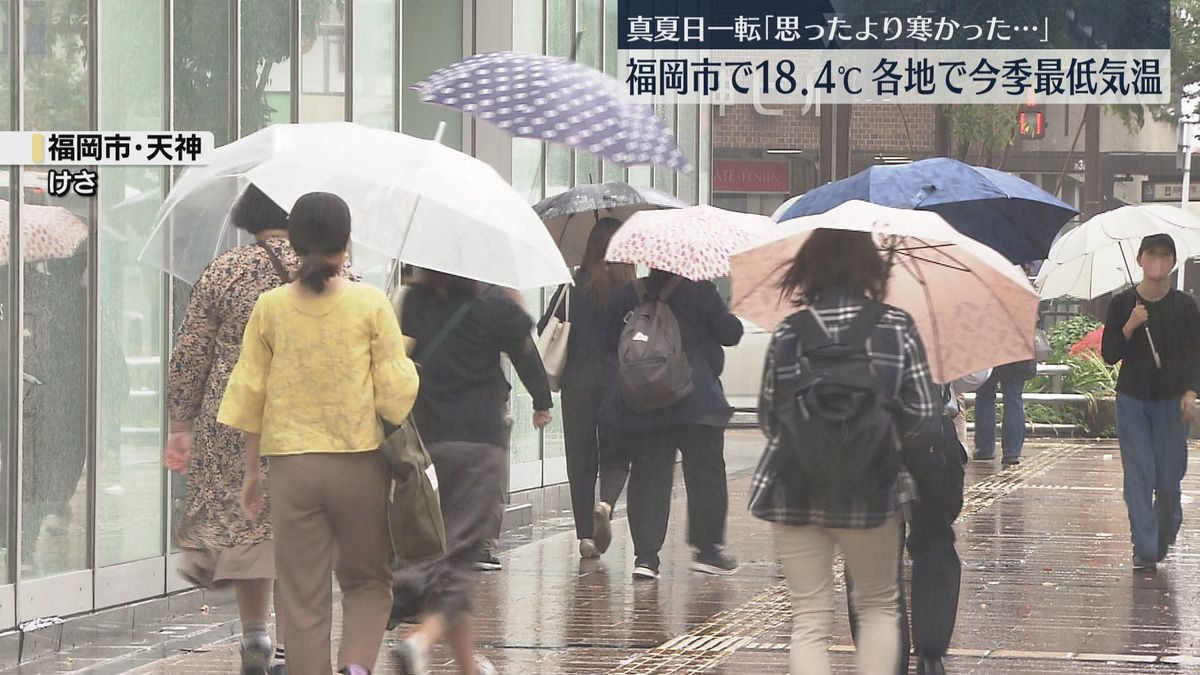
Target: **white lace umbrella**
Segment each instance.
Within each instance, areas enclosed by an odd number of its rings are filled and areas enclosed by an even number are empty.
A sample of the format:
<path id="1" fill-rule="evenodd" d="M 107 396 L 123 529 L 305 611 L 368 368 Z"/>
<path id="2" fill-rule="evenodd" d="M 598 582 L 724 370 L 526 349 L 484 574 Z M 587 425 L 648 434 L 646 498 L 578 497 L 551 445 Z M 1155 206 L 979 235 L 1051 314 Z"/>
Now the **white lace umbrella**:
<path id="1" fill-rule="evenodd" d="M 800 248 L 816 229 L 834 229 L 872 233 L 882 254 L 893 261 L 886 302 L 911 314 L 924 343 L 935 382 L 945 383 L 991 366 L 1033 358 L 1038 299 L 1023 272 L 994 250 L 962 234 L 934 212 L 887 208 L 854 199 L 822 214 L 787 220 L 732 256 L 732 308 L 735 313 L 769 330 L 797 310 L 790 298 L 781 297 L 780 281 Z"/>
<path id="2" fill-rule="evenodd" d="M 687 208 L 637 212 L 612 236 L 606 256 L 607 261 L 645 265 L 652 269 L 670 272 L 694 281 L 709 280 L 728 276 L 730 255 L 740 246 L 765 232 L 772 224 L 767 217 L 730 211 L 706 205 Z"/>
<path id="3" fill-rule="evenodd" d="M 21 208 L 21 253 L 24 262 L 36 262 L 72 256 L 88 236 L 87 224 L 63 207 L 24 204 Z M 0 264 L 6 264 L 9 257 L 9 201 L 0 199 Z"/>

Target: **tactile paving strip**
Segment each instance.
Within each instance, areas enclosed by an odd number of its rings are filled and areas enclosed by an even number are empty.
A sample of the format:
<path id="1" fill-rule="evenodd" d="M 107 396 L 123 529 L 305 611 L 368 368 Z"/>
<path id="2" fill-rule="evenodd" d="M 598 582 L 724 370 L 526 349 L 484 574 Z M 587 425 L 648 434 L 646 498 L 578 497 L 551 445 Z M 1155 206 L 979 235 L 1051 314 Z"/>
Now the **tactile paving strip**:
<path id="1" fill-rule="evenodd" d="M 790 605 L 786 584 L 781 583 L 770 587 L 744 604 L 717 614 L 687 633 L 677 636 L 650 650 L 634 656 L 609 672 L 614 674 L 631 675 L 679 673 L 697 673 L 714 667 L 739 649 L 764 647 L 757 640 L 790 619 Z M 1021 464 L 1006 468 L 968 487 L 964 495 L 964 505 L 959 520 L 973 516 L 1024 484 L 1086 448 L 1079 445 L 1050 447 L 1023 459 Z"/>

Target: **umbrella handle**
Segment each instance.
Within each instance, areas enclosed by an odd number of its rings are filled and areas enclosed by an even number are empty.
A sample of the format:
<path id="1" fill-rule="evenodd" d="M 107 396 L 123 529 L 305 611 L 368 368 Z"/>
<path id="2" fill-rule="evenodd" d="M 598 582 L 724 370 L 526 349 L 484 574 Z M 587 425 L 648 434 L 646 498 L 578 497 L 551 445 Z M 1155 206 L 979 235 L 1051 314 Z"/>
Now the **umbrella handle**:
<path id="1" fill-rule="evenodd" d="M 1143 324 L 1144 327 L 1154 362 L 1157 369 L 1162 370 L 1162 362 L 1149 328 L 1148 324 Z"/>

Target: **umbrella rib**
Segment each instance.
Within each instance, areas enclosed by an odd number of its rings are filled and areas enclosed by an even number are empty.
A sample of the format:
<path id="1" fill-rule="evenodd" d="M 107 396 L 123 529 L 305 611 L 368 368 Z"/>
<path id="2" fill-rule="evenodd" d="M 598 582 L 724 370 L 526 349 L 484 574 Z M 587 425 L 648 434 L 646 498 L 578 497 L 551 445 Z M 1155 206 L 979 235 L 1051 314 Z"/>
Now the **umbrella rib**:
<path id="1" fill-rule="evenodd" d="M 920 285 L 928 307 L 932 308 L 932 298 L 928 283 L 919 267 L 911 256 L 907 256 L 899 263 L 902 268 L 907 270 L 909 274 Z M 937 360 L 940 372 L 945 363 L 945 356 L 943 352 L 943 346 L 940 336 L 940 330 L 936 314 L 930 310 L 929 315 L 933 336 L 934 345 L 937 355 Z"/>
<path id="2" fill-rule="evenodd" d="M 985 288 L 988 286 L 976 272 L 949 253 L 942 253 L 962 267 L 964 271 L 972 276 L 978 281 L 983 284 Z M 1006 303 L 999 303 L 1004 310 L 1008 317 L 1015 325 L 1019 325 L 1019 323 Z M 1030 340 L 1030 348 L 1033 349 L 1032 334 Z"/>
<path id="3" fill-rule="evenodd" d="M 970 270 L 961 264 L 957 265 L 935 260 L 925 257 L 913 254 L 903 250 L 898 250 L 894 251 L 903 255 L 904 257 L 938 266 L 957 271 L 969 272 Z"/>

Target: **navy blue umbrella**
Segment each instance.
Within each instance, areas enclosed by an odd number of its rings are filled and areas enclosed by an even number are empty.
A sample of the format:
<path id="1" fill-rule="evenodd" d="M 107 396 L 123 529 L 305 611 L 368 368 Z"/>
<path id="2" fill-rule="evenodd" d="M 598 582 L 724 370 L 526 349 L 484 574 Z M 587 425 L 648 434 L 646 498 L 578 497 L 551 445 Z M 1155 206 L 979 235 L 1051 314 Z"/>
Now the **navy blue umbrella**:
<path id="1" fill-rule="evenodd" d="M 973 166 L 948 158 L 932 158 L 904 165 L 874 166 L 848 178 L 818 187 L 801 196 L 779 220 L 823 213 L 849 200 L 857 199 L 889 207 L 935 211 L 962 233 L 993 248 L 1016 264 L 1045 259 L 1058 232 L 1078 211 L 1049 193 L 1022 179 L 990 168 Z"/>
<path id="2" fill-rule="evenodd" d="M 636 102 L 628 96 L 620 82 L 601 72 L 566 58 L 510 52 L 494 52 L 472 56 L 439 70 L 414 86 L 424 101 L 455 109 L 488 122 L 518 137 L 564 144 L 596 155 L 622 165 L 650 164 L 690 172 L 692 168 L 686 156 L 680 151 L 668 125 L 654 113 L 653 106 Z"/>

